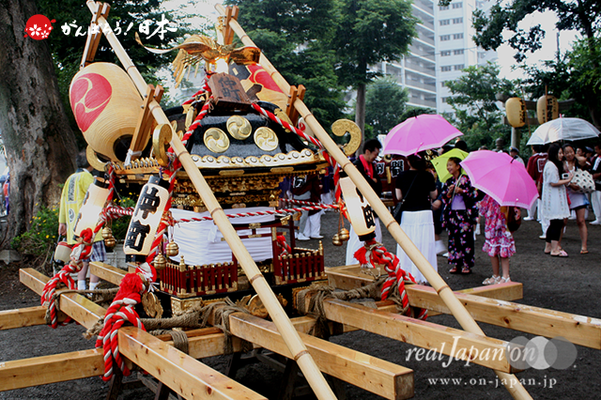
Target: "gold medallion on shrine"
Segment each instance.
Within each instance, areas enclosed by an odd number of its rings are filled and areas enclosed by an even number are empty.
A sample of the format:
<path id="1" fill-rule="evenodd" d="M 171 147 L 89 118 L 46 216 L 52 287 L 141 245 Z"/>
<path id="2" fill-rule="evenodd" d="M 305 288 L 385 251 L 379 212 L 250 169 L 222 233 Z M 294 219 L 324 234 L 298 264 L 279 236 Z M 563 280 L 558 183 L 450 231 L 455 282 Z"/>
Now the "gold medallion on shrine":
<path id="1" fill-rule="evenodd" d="M 217 153 L 222 153 L 226 151 L 230 146 L 230 142 L 228 137 L 224 131 L 218 128 L 210 128 L 205 131 L 203 140 L 206 147 L 211 151 Z"/>
<path id="2" fill-rule="evenodd" d="M 254 142 L 261 150 L 266 151 L 271 151 L 275 150 L 278 146 L 279 141 L 277 136 L 275 132 L 271 129 L 267 127 L 260 127 L 255 131 L 254 136 Z"/>
<path id="3" fill-rule="evenodd" d="M 226 124 L 228 132 L 232 135 L 232 137 L 238 140 L 243 140 L 249 137 L 252 131 L 251 123 L 245 118 L 240 116 L 231 116 L 228 120 Z"/>

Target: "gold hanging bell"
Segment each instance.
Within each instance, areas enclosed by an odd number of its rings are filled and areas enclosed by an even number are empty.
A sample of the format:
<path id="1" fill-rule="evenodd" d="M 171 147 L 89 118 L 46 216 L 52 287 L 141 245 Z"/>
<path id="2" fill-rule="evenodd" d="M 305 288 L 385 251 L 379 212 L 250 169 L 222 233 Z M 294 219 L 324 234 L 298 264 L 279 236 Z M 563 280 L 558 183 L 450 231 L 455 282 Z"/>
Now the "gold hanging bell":
<path id="1" fill-rule="evenodd" d="M 109 249 L 111 249 L 115 246 L 116 242 L 115 238 L 112 234 L 112 229 L 109 227 L 104 227 L 102 230 L 102 236 L 104 240 L 105 247 Z"/>
<path id="2" fill-rule="evenodd" d="M 175 256 L 179 254 L 179 246 L 173 241 L 171 241 L 167 244 L 166 249 L 166 255 L 170 257 L 171 257 Z"/>
<path id="3" fill-rule="evenodd" d="M 340 229 L 338 233 L 339 237 L 340 240 L 344 242 L 344 241 L 348 241 L 350 236 L 349 233 L 349 231 L 345 228 L 344 227 Z"/>
<path id="4" fill-rule="evenodd" d="M 340 240 L 339 234 L 337 233 L 333 236 L 332 240 L 332 244 L 336 246 L 340 246 L 344 243 Z"/>
<path id="5" fill-rule="evenodd" d="M 153 261 L 154 268 L 158 271 L 163 270 L 165 267 L 166 269 L 166 259 L 164 255 L 160 253 L 156 255 Z"/>
<path id="6" fill-rule="evenodd" d="M 112 229 L 109 227 L 105 226 L 102 230 L 102 235 L 103 239 L 107 239 L 113 237 L 112 233 Z"/>

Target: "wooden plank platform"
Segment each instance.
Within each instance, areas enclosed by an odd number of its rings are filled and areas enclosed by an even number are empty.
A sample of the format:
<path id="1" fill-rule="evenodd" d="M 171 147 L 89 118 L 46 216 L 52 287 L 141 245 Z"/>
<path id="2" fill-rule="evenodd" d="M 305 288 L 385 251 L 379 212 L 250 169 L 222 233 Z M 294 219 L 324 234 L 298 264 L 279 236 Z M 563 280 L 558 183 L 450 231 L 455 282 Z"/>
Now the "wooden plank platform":
<path id="1" fill-rule="evenodd" d="M 507 342 L 424 321 L 418 320 L 401 315 L 385 312 L 360 305 L 339 300 L 327 299 L 322 303 L 327 319 L 390 338 L 461 359 L 470 358 L 472 363 L 484 366 L 499 371 L 511 373 L 518 372 L 509 362 L 506 353 Z M 488 354 L 490 356 L 473 358 L 474 354 L 481 355 Z M 305 304 L 309 304 L 309 299 L 305 299 Z"/>
<path id="2" fill-rule="evenodd" d="M 47 307 L 42 306 L 38 306 L 36 307 L 32 307 L 20 309 L 8 310 L 0 311 L 0 330 L 5 330 L 24 327 L 42 325 L 46 324 L 45 316 Z"/>
<path id="3" fill-rule="evenodd" d="M 308 350 L 322 372 L 347 382 L 388 399 L 405 399 L 413 397 L 414 391 L 412 370 L 368 355 L 309 335 L 301 333 L 300 335 Z M 230 329 L 233 335 L 244 339 L 289 358 L 293 358 L 286 346 L 283 339 L 272 322 L 248 314 L 237 313 L 230 315 Z"/>
<path id="4" fill-rule="evenodd" d="M 187 399 L 219 399 L 256 400 L 265 398 L 193 358 L 170 346 L 142 330 L 132 327 L 126 327 L 119 330 L 119 351 L 126 357 L 162 382 L 179 395 Z"/>
<path id="5" fill-rule="evenodd" d="M 474 318 L 475 320 L 520 331 L 551 338 L 560 336 L 575 344 L 597 349 L 601 349 L 601 319 L 593 318 L 526 305 L 495 299 L 490 299 L 463 293 L 455 293 L 458 298 Z M 425 308 L 447 314 L 451 313 L 432 287 L 417 286 L 407 290 L 411 305 Z"/>
<path id="6" fill-rule="evenodd" d="M 66 293 L 60 296 L 59 305 L 61 312 L 69 316 L 88 329 L 92 327 L 99 319 L 103 319 L 106 313 L 106 309 L 89 300 L 84 296 L 74 293 Z M 19 270 L 21 282 L 38 294 L 41 295 L 45 284 L 49 281 L 50 278 L 31 268 Z"/>
<path id="7" fill-rule="evenodd" d="M 0 362 L 0 391 L 5 391 L 46 384 L 101 375 L 104 373 L 104 366 L 102 349 L 93 349 L 91 350 L 79 351 L 68 353 L 11 361 Z"/>

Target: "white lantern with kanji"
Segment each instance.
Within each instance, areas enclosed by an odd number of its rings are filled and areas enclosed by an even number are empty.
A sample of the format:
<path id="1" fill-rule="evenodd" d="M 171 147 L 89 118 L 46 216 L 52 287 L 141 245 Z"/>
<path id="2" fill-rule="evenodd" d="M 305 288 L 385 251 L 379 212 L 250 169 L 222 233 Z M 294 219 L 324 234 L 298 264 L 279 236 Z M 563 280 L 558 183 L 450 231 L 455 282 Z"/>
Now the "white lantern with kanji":
<path id="1" fill-rule="evenodd" d="M 369 204 L 360 193 L 355 185 L 349 177 L 340 178 L 340 186 L 342 190 L 348 213 L 349 220 L 352 225 L 355 232 L 360 237 L 374 232 L 376 225 L 376 221 L 374 212 Z"/>
<path id="2" fill-rule="evenodd" d="M 169 197 L 169 182 L 162 180 L 156 176 L 151 176 L 147 184 L 143 187 L 135 209 L 130 222 L 124 245 L 124 252 L 126 255 L 126 261 L 130 262 L 135 261 L 143 262 L 145 258 L 150 252 L 154 238 L 168 201 Z"/>
<path id="3" fill-rule="evenodd" d="M 88 228 L 94 230 L 98 223 L 100 216 L 110 193 L 109 183 L 100 178 L 95 178 L 93 182 L 89 187 L 78 215 L 74 229 L 74 234 L 77 236 L 81 236 L 83 231 Z"/>

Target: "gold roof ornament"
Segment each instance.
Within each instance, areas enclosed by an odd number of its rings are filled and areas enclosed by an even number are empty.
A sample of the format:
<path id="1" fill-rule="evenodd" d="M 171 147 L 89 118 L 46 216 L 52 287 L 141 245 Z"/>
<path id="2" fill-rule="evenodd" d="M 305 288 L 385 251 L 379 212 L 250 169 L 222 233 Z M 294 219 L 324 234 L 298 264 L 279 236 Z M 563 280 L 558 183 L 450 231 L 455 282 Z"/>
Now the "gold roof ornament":
<path id="1" fill-rule="evenodd" d="M 203 35 L 193 35 L 186 39 L 183 43 L 168 49 L 159 49 L 153 48 L 143 45 L 137 31 L 135 37 L 137 42 L 150 52 L 157 54 L 165 54 L 176 49 L 180 51 L 172 63 L 174 71 L 174 76 L 177 87 L 183 78 L 184 74 L 192 67 L 197 67 L 202 59 L 206 62 L 206 69 L 211 72 L 216 72 L 220 65 L 227 67 L 231 59 L 234 63 L 246 65 L 258 63 L 261 52 L 257 47 L 249 46 L 234 48 L 234 45 L 220 45 L 215 40 Z"/>

